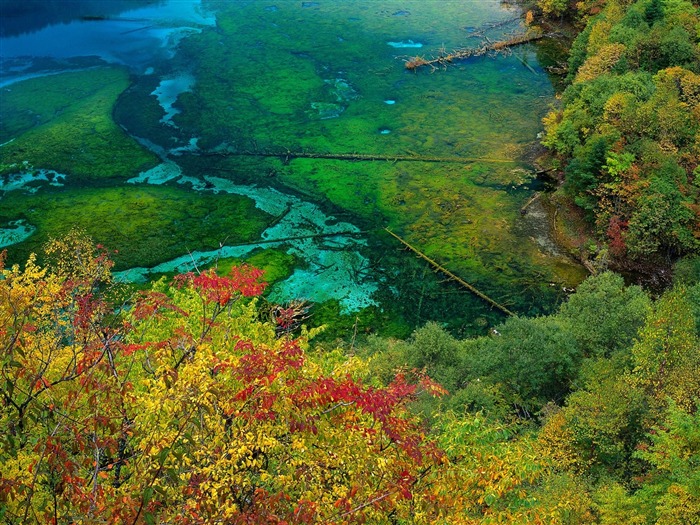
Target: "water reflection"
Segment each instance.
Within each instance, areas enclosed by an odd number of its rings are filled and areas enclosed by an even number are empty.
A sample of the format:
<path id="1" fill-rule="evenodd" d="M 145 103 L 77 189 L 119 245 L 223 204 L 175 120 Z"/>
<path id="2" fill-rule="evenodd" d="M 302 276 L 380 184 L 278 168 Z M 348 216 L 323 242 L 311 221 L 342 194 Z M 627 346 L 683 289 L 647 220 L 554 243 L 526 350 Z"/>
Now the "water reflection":
<path id="1" fill-rule="evenodd" d="M 87 19 L 102 19 L 114 17 L 126 11 L 148 6 L 155 7 L 163 5 L 167 0 L 104 0 L 97 2 L 93 0 L 2 0 L 2 15 L 0 19 L 0 37 L 5 38 L 39 31 L 44 28 L 52 25 L 69 23 L 76 20 Z"/>
<path id="2" fill-rule="evenodd" d="M 202 27 L 215 25 L 215 16 L 202 9 L 201 0 L 110 0 L 105 2 L 83 1 L 61 1 L 25 2 L 19 1 L 3 2 L 3 30 L 0 39 L 0 74 L 2 85 L 66 69 L 78 69 L 105 62 L 130 66 L 136 73 L 142 73 L 158 61 L 171 58 L 178 43 L 186 36 L 201 31 Z"/>

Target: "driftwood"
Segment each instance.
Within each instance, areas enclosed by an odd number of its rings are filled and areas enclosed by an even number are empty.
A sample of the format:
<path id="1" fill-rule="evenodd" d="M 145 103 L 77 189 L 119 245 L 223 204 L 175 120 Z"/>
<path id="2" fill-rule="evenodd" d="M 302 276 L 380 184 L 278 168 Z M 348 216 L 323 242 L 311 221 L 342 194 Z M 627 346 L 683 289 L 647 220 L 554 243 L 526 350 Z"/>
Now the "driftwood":
<path id="1" fill-rule="evenodd" d="M 515 314 L 491 298 L 445 268 L 414 247 L 386 227 L 385 231 L 395 238 L 407 248 L 426 261 L 433 267 L 461 285 L 472 293 L 509 316 L 514 316 Z"/>
<path id="2" fill-rule="evenodd" d="M 219 152 L 206 152 L 199 154 L 205 156 L 211 156 L 234 157 L 238 156 L 259 157 L 274 157 L 281 158 L 285 165 L 292 160 L 299 158 L 314 159 L 321 159 L 355 161 L 385 161 L 394 163 L 399 162 L 455 163 L 466 164 L 477 162 L 504 163 L 514 163 L 514 160 L 471 157 L 449 157 L 416 155 L 383 155 L 352 153 L 330 153 L 296 152 L 288 151 L 280 152 L 258 151 L 248 151 L 232 152 L 223 151 Z"/>
<path id="3" fill-rule="evenodd" d="M 476 48 L 460 49 L 449 52 L 445 52 L 434 58 L 428 59 L 418 56 L 409 58 L 405 63 L 406 69 L 415 70 L 424 66 L 428 66 L 435 70 L 440 66 L 444 67 L 456 61 L 484 55 L 488 53 L 496 53 L 503 52 L 513 47 L 539 40 L 545 38 L 554 36 L 554 33 L 539 34 L 541 33 L 527 33 L 527 34 L 516 36 L 507 40 L 494 42 L 487 39 L 481 46 Z"/>
<path id="4" fill-rule="evenodd" d="M 521 215 L 525 215 L 527 212 L 527 208 L 532 204 L 539 198 L 541 194 L 540 192 L 536 192 L 521 208 L 520 211 Z"/>

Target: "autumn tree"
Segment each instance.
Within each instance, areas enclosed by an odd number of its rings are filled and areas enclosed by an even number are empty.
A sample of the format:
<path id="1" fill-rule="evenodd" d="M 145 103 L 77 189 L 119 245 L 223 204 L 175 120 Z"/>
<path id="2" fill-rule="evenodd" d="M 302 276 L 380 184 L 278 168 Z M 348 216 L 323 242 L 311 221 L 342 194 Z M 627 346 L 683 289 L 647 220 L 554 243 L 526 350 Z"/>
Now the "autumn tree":
<path id="1" fill-rule="evenodd" d="M 611 1 L 605 2 L 579 2 L 587 23 L 572 45 L 569 60 L 569 85 L 562 95 L 562 105 L 544 118 L 545 136 L 542 143 L 557 153 L 565 166 L 564 193 L 586 212 L 600 240 L 608 244 L 610 254 L 618 261 L 660 260 L 698 252 L 700 248 L 700 209 L 698 205 L 697 171 L 700 160 L 700 113 L 698 102 L 697 64 L 700 60 L 697 6 L 686 0 Z"/>
<path id="2" fill-rule="evenodd" d="M 537 0 L 537 5 L 542 11 L 545 16 L 558 16 L 562 15 L 567 8 L 569 3 L 569 0 Z"/>
<path id="3" fill-rule="evenodd" d="M 173 285 L 161 282 L 135 298 L 117 320 L 105 316 L 115 308 L 102 302 L 104 296 L 89 283 L 96 273 L 79 268 L 95 269 L 105 262 L 89 250 L 81 252 L 80 264 L 66 271 L 41 268 L 31 258 L 25 268 L 4 269 L 0 280 L 2 363 L 1 461 L 0 495 L 5 523 L 313 523 L 388 522 L 412 517 L 416 503 L 430 497 L 426 475 L 441 464 L 443 453 L 425 434 L 419 420 L 407 410 L 407 403 L 422 393 L 439 395 L 443 390 L 423 376 L 415 384 L 400 374 L 386 387 L 364 383 L 367 364 L 333 351 L 313 360 L 306 355 L 308 332 L 296 338 L 278 333 L 272 324 L 259 321 L 254 297 L 263 290 L 260 270 L 235 267 L 227 277 L 210 271 L 180 276 Z"/>

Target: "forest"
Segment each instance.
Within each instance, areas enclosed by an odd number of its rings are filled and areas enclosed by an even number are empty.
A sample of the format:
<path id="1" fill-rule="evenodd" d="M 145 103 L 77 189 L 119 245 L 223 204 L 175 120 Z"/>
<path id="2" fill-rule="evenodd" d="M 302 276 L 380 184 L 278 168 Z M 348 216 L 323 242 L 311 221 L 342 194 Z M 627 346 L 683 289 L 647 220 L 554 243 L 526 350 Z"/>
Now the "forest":
<path id="1" fill-rule="evenodd" d="M 359 332 L 351 326 L 314 323 L 304 303 L 271 304 L 265 297 L 265 272 L 249 265 L 193 271 L 136 288 L 113 279 L 114 253 L 78 229 L 50 240 L 23 264 L 5 264 L 6 251 L 0 257 L 0 524 L 23 524 L 429 524 L 700 525 L 700 167 L 700 7 L 688 0 L 537 0 L 534 18 L 574 24 L 578 33 L 569 52 L 566 83 L 559 105 L 545 117 L 543 140 L 562 179 L 556 198 L 581 211 L 594 240 L 588 253 L 597 271 L 549 315 L 510 317 L 480 337 L 459 338 L 434 321 L 423 325 L 406 340 Z M 663 287 L 645 289 L 611 270 L 664 274 Z"/>
<path id="2" fill-rule="evenodd" d="M 607 256 L 629 265 L 658 265 L 683 255 L 697 253 L 699 247 L 698 166 L 700 155 L 700 91 L 697 2 L 671 0 L 582 2 L 577 5 L 586 24 L 571 47 L 568 63 L 567 87 L 561 97 L 561 108 L 550 113 L 544 120 L 546 134 L 542 142 L 564 160 L 564 190 L 586 214 L 605 243 Z M 544 0 L 541 4 L 556 11 L 567 3 Z"/>

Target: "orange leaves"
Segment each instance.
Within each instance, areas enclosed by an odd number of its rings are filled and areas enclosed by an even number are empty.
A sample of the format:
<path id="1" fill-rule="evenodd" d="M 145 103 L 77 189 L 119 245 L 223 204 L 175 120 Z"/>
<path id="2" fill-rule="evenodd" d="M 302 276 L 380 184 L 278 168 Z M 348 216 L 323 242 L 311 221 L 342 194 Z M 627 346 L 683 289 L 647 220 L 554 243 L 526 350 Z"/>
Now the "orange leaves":
<path id="1" fill-rule="evenodd" d="M 419 385 L 422 390 L 433 397 L 440 397 L 444 395 L 448 395 L 449 393 L 446 389 L 426 375 L 422 375 L 419 379 Z"/>
<path id="2" fill-rule="evenodd" d="M 50 386 L 50 384 L 45 377 L 41 377 L 35 382 L 34 389 L 38 391 L 45 388 L 48 389 Z"/>

